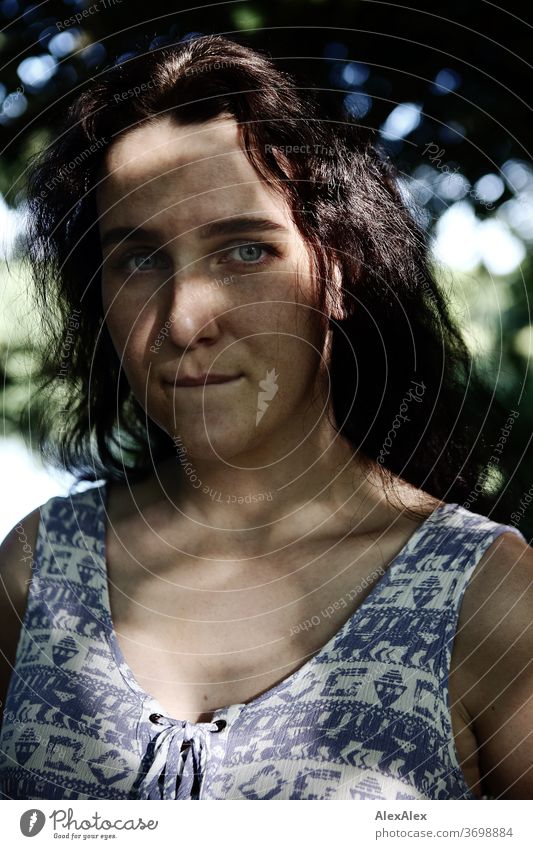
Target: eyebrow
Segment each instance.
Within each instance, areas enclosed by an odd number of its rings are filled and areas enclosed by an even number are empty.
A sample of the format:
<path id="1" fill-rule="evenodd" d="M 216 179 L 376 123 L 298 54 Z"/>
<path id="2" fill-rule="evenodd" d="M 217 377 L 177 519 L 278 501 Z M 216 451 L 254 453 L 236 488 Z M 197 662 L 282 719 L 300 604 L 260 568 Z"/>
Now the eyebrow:
<path id="1" fill-rule="evenodd" d="M 287 228 L 283 225 L 270 219 L 250 216 L 240 216 L 240 217 L 212 222 L 197 229 L 197 235 L 203 239 L 209 239 L 223 235 L 230 235 L 246 231 L 265 232 L 288 232 Z M 144 239 L 159 239 L 158 234 L 150 228 L 121 226 L 107 230 L 102 236 L 102 248 L 124 241 L 138 241 Z"/>

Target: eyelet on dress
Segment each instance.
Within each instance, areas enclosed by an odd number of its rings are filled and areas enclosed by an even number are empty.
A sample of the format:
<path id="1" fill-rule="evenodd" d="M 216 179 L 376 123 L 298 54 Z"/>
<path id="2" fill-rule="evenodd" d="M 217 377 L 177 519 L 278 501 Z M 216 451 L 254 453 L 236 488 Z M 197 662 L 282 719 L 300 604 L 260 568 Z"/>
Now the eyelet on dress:
<path id="1" fill-rule="evenodd" d="M 162 715 L 157 713 L 152 713 L 149 718 L 149 719 L 152 723 L 159 724 L 159 719 L 161 719 Z"/>
<path id="2" fill-rule="evenodd" d="M 215 720 L 214 723 L 217 727 L 216 732 L 212 732 L 215 733 L 222 731 L 225 727 L 226 727 L 227 723 L 225 720 L 221 719 L 217 720 Z"/>

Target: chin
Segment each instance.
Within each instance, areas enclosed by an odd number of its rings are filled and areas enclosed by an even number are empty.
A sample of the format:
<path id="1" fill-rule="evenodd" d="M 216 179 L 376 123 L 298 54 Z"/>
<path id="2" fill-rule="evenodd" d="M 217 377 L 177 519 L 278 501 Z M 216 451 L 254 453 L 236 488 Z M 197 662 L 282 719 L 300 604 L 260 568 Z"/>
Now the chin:
<path id="1" fill-rule="evenodd" d="M 253 447 L 253 438 L 256 434 L 250 433 L 250 429 L 244 426 L 240 428 L 238 422 L 230 421 L 210 425 L 208 418 L 198 421 L 195 416 L 194 423 L 177 421 L 165 429 L 175 444 L 178 452 L 181 445 L 185 448 L 186 456 L 192 463 L 195 459 L 202 462 L 211 461 L 217 462 L 224 461 L 231 462 L 233 458 Z"/>

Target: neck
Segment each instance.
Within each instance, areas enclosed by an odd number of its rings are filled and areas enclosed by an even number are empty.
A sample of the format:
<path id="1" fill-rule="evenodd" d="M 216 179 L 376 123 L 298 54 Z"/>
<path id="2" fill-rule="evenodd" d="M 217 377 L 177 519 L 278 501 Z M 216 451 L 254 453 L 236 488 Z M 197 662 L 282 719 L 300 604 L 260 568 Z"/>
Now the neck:
<path id="1" fill-rule="evenodd" d="M 305 439 L 295 429 L 269 435 L 268 444 L 231 457 L 231 461 L 188 456 L 186 445 L 177 445 L 176 456 L 166 460 L 158 466 L 154 484 L 160 495 L 190 520 L 204 524 L 207 529 L 240 530 L 255 535 L 268 535 L 270 525 L 282 533 L 284 527 L 297 534 L 319 529 L 324 523 L 337 524 L 344 517 L 366 515 L 374 506 L 383 504 L 384 498 L 381 480 L 345 438 L 338 435 L 325 415 Z"/>

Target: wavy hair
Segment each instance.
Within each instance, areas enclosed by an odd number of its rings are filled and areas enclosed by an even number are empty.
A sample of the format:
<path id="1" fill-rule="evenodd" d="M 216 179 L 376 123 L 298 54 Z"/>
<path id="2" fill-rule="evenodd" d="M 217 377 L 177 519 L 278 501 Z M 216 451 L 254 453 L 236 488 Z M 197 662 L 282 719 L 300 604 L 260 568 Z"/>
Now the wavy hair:
<path id="1" fill-rule="evenodd" d="M 386 487 L 399 477 L 444 500 L 462 502 L 475 492 L 476 511 L 488 513 L 493 504 L 482 483 L 487 470 L 487 450 L 495 417 L 486 415 L 494 401 L 484 390 L 445 296 L 431 270 L 426 236 L 398 187 L 397 171 L 373 139 L 332 97 L 327 100 L 316 87 L 287 73 L 265 54 L 222 36 L 203 36 L 131 59 L 101 72 L 73 101 L 57 138 L 31 165 L 28 183 L 29 236 L 28 254 L 46 337 L 39 393 L 42 401 L 39 425 L 41 451 L 48 459 L 72 472 L 78 480 L 134 480 L 149 474 L 154 463 L 176 452 L 171 438 L 148 419 L 132 395 L 104 322 L 100 288 L 101 256 L 95 194 L 106 152 L 118 135 L 164 114 L 191 125 L 225 114 L 236 118 L 245 154 L 260 176 L 271 183 L 287 202 L 297 228 L 311 249 L 318 286 L 316 307 L 324 312 L 328 287 L 337 268 L 342 285 L 343 320 L 330 319 L 333 332 L 330 370 L 332 423 L 363 458 L 381 469 Z M 65 403 L 58 435 L 55 390 L 60 384 Z"/>

